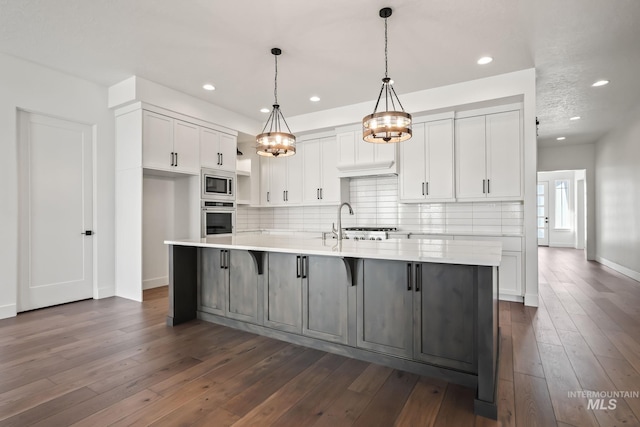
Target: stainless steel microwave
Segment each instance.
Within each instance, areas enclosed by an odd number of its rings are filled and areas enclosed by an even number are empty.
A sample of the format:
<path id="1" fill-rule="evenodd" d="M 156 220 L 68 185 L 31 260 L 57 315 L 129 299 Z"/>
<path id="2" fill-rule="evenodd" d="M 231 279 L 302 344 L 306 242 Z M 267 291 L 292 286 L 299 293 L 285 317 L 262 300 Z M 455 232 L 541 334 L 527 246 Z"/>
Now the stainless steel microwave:
<path id="1" fill-rule="evenodd" d="M 225 201 L 235 201 L 235 173 L 203 168 L 201 174 L 202 200 Z"/>

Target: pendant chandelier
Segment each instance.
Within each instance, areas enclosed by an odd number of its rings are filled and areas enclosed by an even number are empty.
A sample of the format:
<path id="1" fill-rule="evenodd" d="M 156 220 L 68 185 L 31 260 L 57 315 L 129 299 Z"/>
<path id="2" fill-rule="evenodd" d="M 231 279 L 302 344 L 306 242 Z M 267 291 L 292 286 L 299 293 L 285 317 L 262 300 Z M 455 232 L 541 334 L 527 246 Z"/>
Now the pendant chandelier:
<path id="1" fill-rule="evenodd" d="M 274 100 L 273 108 L 261 133 L 256 137 L 257 145 L 256 149 L 258 155 L 270 157 L 284 157 L 293 155 L 297 152 L 295 146 L 296 140 L 295 136 L 292 134 L 280 109 L 277 96 L 277 77 L 278 73 L 277 64 L 277 57 L 283 52 L 278 48 L 272 48 L 270 52 L 274 55 L 275 61 L 275 71 Z M 282 127 L 282 123 L 286 129 L 286 133 Z"/>
<path id="2" fill-rule="evenodd" d="M 411 115 L 405 112 L 399 99 L 393 87 L 393 81 L 388 77 L 387 30 L 387 19 L 392 13 L 392 9 L 387 7 L 379 10 L 379 17 L 384 18 L 385 26 L 385 75 L 382 81 L 382 86 L 373 113 L 364 117 L 362 122 L 363 126 L 363 137 L 364 141 L 374 143 L 394 143 L 404 141 L 410 139 L 412 135 L 411 125 L 412 121 Z M 384 111 L 377 111 L 384 93 Z"/>

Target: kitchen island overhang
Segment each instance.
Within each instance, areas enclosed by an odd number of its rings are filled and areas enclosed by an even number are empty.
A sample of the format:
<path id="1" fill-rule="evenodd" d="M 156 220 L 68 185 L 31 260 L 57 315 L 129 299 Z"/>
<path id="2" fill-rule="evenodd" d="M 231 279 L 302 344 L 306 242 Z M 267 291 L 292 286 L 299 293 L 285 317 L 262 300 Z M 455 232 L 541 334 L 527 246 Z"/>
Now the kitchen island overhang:
<path id="1" fill-rule="evenodd" d="M 497 418 L 496 395 L 499 333 L 498 328 L 498 273 L 502 251 L 500 242 L 390 239 L 385 241 L 341 241 L 248 233 L 191 240 L 168 241 L 170 275 L 168 324 L 173 325 L 197 318 L 290 342 L 460 384 L 477 390 L 475 405 L 476 413 L 491 418 Z"/>

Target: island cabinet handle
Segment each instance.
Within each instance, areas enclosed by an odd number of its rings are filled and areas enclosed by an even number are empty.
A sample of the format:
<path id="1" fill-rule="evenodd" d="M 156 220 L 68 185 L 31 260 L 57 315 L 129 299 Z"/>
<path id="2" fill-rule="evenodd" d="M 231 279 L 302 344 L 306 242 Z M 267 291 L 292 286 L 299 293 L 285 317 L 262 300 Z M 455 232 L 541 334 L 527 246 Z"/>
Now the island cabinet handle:
<path id="1" fill-rule="evenodd" d="M 416 292 L 420 292 L 420 284 L 422 280 L 422 268 L 421 264 L 416 264 L 416 275 L 415 290 Z"/>
<path id="2" fill-rule="evenodd" d="M 296 277 L 299 278 L 301 277 L 300 268 L 301 270 L 301 256 L 297 256 L 296 263 Z"/>
<path id="3" fill-rule="evenodd" d="M 220 250 L 220 268 L 223 269 L 224 269 L 224 250 Z"/>
<path id="4" fill-rule="evenodd" d="M 307 256 L 303 256 L 302 259 L 302 277 L 303 279 L 307 278 L 308 270 L 308 258 Z"/>
<path id="5" fill-rule="evenodd" d="M 411 263 L 408 263 L 407 266 L 408 277 L 407 284 L 407 290 L 410 291 L 412 290 L 412 284 L 411 286 L 412 278 L 412 267 Z"/>
<path id="6" fill-rule="evenodd" d="M 229 269 L 230 261 L 230 252 L 229 250 L 225 250 L 226 254 L 225 269 Z"/>

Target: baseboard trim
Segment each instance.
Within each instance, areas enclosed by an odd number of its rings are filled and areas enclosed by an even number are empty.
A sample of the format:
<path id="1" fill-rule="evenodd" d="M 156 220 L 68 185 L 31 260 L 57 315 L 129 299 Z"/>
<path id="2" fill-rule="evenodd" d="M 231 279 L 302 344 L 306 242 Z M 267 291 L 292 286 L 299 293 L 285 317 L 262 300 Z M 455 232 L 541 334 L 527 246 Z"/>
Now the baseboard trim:
<path id="1" fill-rule="evenodd" d="M 115 287 L 111 286 L 109 287 L 101 287 L 97 289 L 97 293 L 94 298 L 96 299 L 100 299 L 107 298 L 115 296 Z"/>
<path id="2" fill-rule="evenodd" d="M 618 272 L 639 282 L 640 282 L 640 273 L 618 264 L 611 261 L 607 259 L 597 255 L 596 257 L 596 261 Z"/>
<path id="3" fill-rule="evenodd" d="M 499 296 L 499 300 L 504 301 L 517 302 L 522 303 L 525 297 L 521 296 L 506 294 L 500 294 Z"/>
<path id="4" fill-rule="evenodd" d="M 524 300 L 524 304 L 525 306 L 538 307 L 539 305 L 539 298 L 538 294 L 525 294 Z"/>
<path id="5" fill-rule="evenodd" d="M 570 243 L 554 243 L 550 242 L 548 246 L 554 248 L 552 247 L 559 248 L 571 248 L 576 249 L 574 244 Z"/>
<path id="6" fill-rule="evenodd" d="M 16 304 L 8 304 L 6 305 L 0 306 L 0 319 L 15 317 L 17 314 L 17 308 Z"/>
<path id="7" fill-rule="evenodd" d="M 169 280 L 168 276 L 163 276 L 165 277 L 160 277 L 149 279 L 147 279 L 143 280 L 143 290 L 146 290 L 168 285 L 169 284 Z"/>

